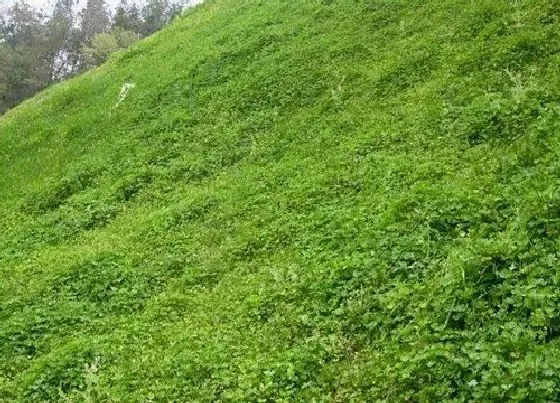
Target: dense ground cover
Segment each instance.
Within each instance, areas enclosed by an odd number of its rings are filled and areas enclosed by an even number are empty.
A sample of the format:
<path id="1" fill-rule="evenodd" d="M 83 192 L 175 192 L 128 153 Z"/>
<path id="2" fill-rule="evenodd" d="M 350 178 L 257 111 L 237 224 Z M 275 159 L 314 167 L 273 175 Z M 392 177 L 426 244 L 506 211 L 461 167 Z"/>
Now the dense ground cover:
<path id="1" fill-rule="evenodd" d="M 51 88 L 0 119 L 0 401 L 367 401 L 560 400 L 560 272 L 558 250 L 560 227 L 560 1 L 450 0 L 254 0 L 242 1 L 210 0 L 170 27 L 116 57 L 99 69 Z M 126 83 L 134 84 L 117 107 L 120 92 Z"/>

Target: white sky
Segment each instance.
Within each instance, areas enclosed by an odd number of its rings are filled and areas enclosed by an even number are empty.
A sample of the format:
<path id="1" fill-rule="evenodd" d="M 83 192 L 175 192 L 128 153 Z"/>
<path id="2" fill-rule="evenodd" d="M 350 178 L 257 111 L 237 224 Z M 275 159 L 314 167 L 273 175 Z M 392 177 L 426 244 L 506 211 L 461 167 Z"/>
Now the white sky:
<path id="1" fill-rule="evenodd" d="M 55 0 L 24 0 L 29 4 L 33 6 L 39 10 L 41 10 L 47 13 L 50 12 L 52 5 Z M 0 12 L 9 7 L 17 0 L 0 0 Z M 76 4 L 76 11 L 79 11 L 86 6 L 87 0 L 73 0 Z M 119 3 L 119 0 L 105 0 L 109 8 L 113 11 Z M 144 4 L 147 0 L 128 0 L 127 3 L 130 4 Z M 203 0 L 191 0 L 190 4 L 194 5 L 199 4 L 203 2 Z M 180 0 L 176 0 L 177 2 L 181 2 Z"/>
<path id="2" fill-rule="evenodd" d="M 31 5 L 37 9 L 42 11 L 48 14 L 51 10 L 54 0 L 25 0 L 26 3 Z M 0 0 L 0 11 L 2 11 L 14 4 L 16 0 Z M 86 6 L 87 0 L 74 0 L 76 9 L 77 12 Z M 110 9 L 113 10 L 118 4 L 120 0 L 105 0 Z M 134 3 L 143 3 L 143 0 L 135 0 Z M 128 3 L 132 3 L 132 1 L 128 1 Z"/>
<path id="3" fill-rule="evenodd" d="M 33 6 L 38 9 L 42 9 L 47 12 L 52 6 L 53 0 L 24 0 L 29 4 Z M 2 4 L 6 7 L 10 7 L 16 0 L 0 0 L 0 4 Z M 106 0 L 106 2 L 112 10 L 119 2 L 119 0 Z M 85 7 L 87 0 L 77 0 L 77 6 L 76 4 L 77 9 L 81 9 L 81 8 Z"/>

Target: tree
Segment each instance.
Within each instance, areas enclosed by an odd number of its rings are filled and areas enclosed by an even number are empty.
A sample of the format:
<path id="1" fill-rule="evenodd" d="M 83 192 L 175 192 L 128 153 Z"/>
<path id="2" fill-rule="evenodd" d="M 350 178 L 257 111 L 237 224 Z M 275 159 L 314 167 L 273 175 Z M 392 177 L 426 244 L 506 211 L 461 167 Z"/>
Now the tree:
<path id="1" fill-rule="evenodd" d="M 0 28 L 0 63 L 0 112 L 4 112 L 8 108 L 13 106 L 47 86 L 50 80 L 50 64 L 46 55 L 45 27 L 42 22 L 43 18 L 34 8 L 22 1 L 14 4 L 8 11 L 6 16 L 2 18 Z"/>
<path id="2" fill-rule="evenodd" d="M 81 47 L 81 43 L 80 32 L 75 23 L 75 17 L 73 11 L 73 0 L 57 0 L 55 4 L 53 14 L 48 24 L 49 54 L 51 61 L 51 75 L 53 81 L 59 80 L 67 76 L 77 73 L 80 67 L 81 61 L 81 57 L 80 53 Z"/>
<path id="3" fill-rule="evenodd" d="M 105 0 L 88 0 L 86 7 L 82 10 L 81 17 L 81 26 L 82 40 L 87 43 L 90 43 L 97 34 L 105 32 L 109 29 L 110 21 L 109 14 L 107 10 Z"/>
<path id="4" fill-rule="evenodd" d="M 73 5 L 79 0 L 53 0 L 54 8 L 50 18 L 40 13 L 23 0 L 16 0 L 14 5 L 9 8 L 4 16 L 0 15 L 0 114 L 54 82 L 62 80 L 88 68 L 96 66 L 105 61 L 111 53 L 129 46 L 140 38 L 152 34 L 173 20 L 183 9 L 182 4 L 197 4 L 202 0 L 147 0 L 147 4 L 141 10 L 135 3 L 127 4 L 127 0 L 121 0 L 112 22 L 106 6 L 106 0 L 88 0 L 79 17 L 74 14 Z"/>
<path id="5" fill-rule="evenodd" d="M 112 28 L 115 29 L 121 29 L 127 31 L 131 31 L 137 33 L 142 33 L 142 28 L 143 22 L 141 17 L 141 13 L 138 7 L 133 3 L 130 7 L 125 0 L 121 0 L 117 8 L 116 7 L 115 15 L 113 19 Z"/>
<path id="6" fill-rule="evenodd" d="M 10 84 L 9 79 L 9 72 L 12 65 L 12 61 L 11 59 L 12 53 L 9 47 L 4 40 L 0 44 L 0 114 L 4 113 L 11 105 L 8 97 L 9 97 Z"/>
<path id="7" fill-rule="evenodd" d="M 68 47 L 72 36 L 74 25 L 73 2 L 72 0 L 57 0 L 55 4 L 52 16 L 48 24 L 49 30 L 49 40 L 55 47 L 60 49 Z"/>
<path id="8" fill-rule="evenodd" d="M 111 54 L 121 49 L 128 47 L 138 40 L 138 34 L 131 31 L 127 31 L 120 29 L 116 29 L 110 32 L 104 32 L 96 35 L 89 46 L 85 46 L 83 49 L 84 60 L 88 68 L 89 68 L 99 65 L 107 60 Z"/>
<path id="9" fill-rule="evenodd" d="M 17 1 L 8 11 L 6 16 L 2 18 L 2 38 L 13 48 L 19 44 L 31 45 L 41 38 L 42 33 L 42 16 L 32 7 L 24 1 Z"/>
<path id="10" fill-rule="evenodd" d="M 169 0 L 148 0 L 148 2 L 142 10 L 142 14 L 144 22 L 142 32 L 141 32 L 143 36 L 147 36 L 157 31 L 170 22 L 177 15 L 181 13 L 183 6 L 178 3 L 175 3 Z"/>
<path id="11" fill-rule="evenodd" d="M 166 24 L 170 23 L 178 16 L 182 14 L 183 10 L 191 4 L 191 2 L 189 2 L 185 5 L 181 3 L 171 3 L 166 13 Z"/>

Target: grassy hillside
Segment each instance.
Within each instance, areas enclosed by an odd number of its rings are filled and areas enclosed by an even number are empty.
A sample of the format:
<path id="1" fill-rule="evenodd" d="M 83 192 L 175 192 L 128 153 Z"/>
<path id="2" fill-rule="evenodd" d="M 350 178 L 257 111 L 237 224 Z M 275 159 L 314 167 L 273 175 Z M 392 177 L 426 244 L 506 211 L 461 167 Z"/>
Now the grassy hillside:
<path id="1" fill-rule="evenodd" d="M 17 401 L 385 401 L 560 400 L 560 13 L 560 1 L 545 0 L 209 0 L 169 28 L 115 57 L 101 68 L 50 89 L 0 118 L 0 401 Z M 119 95 L 127 83 L 130 88 L 118 106 Z"/>

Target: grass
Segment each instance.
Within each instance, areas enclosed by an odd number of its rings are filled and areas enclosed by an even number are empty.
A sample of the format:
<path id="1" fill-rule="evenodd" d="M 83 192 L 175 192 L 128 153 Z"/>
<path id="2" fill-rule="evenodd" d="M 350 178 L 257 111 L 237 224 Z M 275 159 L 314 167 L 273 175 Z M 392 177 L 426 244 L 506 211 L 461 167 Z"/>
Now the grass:
<path id="1" fill-rule="evenodd" d="M 560 308 L 558 238 L 560 231 L 560 70 L 559 1 L 451 0 L 440 1 L 370 0 L 233 1 L 209 0 L 163 31 L 117 55 L 101 68 L 49 89 L 0 118 L 0 401 L 267 401 L 554 401 L 560 399 Z M 134 84 L 117 107 L 124 84 Z"/>

